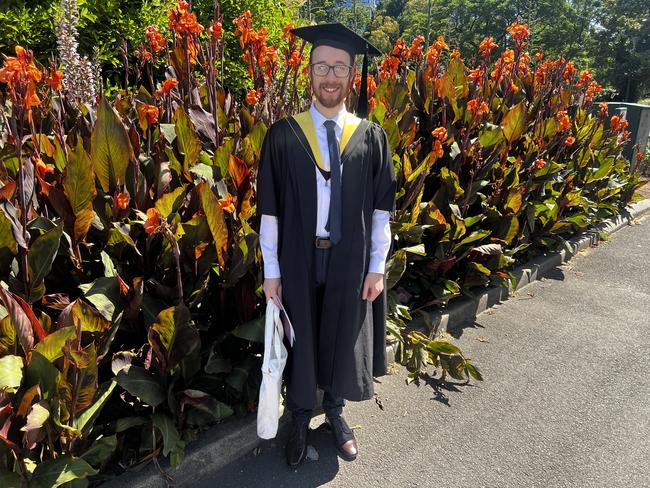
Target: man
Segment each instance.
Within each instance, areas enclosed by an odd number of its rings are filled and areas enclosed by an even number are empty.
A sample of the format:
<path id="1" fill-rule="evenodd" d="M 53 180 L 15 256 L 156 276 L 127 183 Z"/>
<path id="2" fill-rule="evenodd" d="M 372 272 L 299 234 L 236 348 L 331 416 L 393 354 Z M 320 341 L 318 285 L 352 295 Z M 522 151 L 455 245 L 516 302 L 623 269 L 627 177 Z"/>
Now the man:
<path id="1" fill-rule="evenodd" d="M 295 339 L 285 371 L 287 386 L 286 405 L 293 417 L 293 429 L 286 447 L 287 461 L 293 468 L 306 458 L 308 429 L 316 399 L 317 386 L 324 390 L 323 407 L 340 456 L 351 461 L 357 457 L 358 449 L 355 437 L 342 415 L 345 399 L 359 401 L 373 397 L 373 376 L 385 375 L 385 302 L 384 279 L 385 263 L 390 244 L 389 212 L 394 209 L 395 193 L 394 169 L 386 134 L 379 126 L 348 113 L 344 107 L 356 75 L 355 54 L 365 54 L 359 105 L 362 113 L 367 107 L 366 91 L 367 55 L 380 53 L 364 39 L 339 23 L 293 29 L 293 33 L 313 44 L 310 59 L 310 79 L 314 99 L 309 111 L 279 121 L 270 128 L 263 144 L 257 183 L 258 211 L 261 215 L 260 240 L 264 261 L 264 291 L 267 300 L 282 301 L 295 329 Z"/>

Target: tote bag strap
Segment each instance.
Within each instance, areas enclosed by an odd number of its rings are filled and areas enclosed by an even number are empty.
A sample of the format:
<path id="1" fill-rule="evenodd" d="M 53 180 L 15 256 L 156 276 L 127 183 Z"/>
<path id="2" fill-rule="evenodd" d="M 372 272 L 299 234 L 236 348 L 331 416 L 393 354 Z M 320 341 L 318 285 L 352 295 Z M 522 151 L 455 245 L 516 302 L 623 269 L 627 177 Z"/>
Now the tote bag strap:
<path id="1" fill-rule="evenodd" d="M 280 314 L 279 309 L 273 300 L 269 300 L 267 304 L 265 322 L 264 352 L 262 368 L 263 371 L 269 371 L 269 362 L 274 358 L 280 358 L 281 354 L 282 336 L 283 332 L 280 319 Z"/>

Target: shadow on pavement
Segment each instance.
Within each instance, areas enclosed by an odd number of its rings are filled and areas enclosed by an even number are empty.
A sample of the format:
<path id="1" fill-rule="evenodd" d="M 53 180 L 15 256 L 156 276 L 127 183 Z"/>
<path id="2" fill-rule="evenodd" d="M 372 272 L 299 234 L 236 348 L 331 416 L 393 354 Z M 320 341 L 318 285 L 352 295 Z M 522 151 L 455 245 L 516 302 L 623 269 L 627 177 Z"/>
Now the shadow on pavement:
<path id="1" fill-rule="evenodd" d="M 339 458 L 333 443 L 333 437 L 322 424 L 309 432 L 309 443 L 318 454 L 318 460 L 307 460 L 295 470 L 286 465 L 284 448 L 287 438 L 286 432 L 274 439 L 263 443 L 259 450 L 240 459 L 210 475 L 210 478 L 197 483 L 198 488 L 205 488 L 217 486 L 221 488 L 234 488 L 262 486 L 266 488 L 297 487 L 309 488 L 322 486 L 334 479 L 339 471 L 339 463 L 344 461 Z"/>

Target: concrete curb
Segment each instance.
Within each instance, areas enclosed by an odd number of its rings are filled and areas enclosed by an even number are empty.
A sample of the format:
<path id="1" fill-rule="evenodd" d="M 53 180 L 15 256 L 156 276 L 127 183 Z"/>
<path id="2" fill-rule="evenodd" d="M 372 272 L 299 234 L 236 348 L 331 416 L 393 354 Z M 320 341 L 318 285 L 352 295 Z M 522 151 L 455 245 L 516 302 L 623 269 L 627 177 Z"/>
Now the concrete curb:
<path id="1" fill-rule="evenodd" d="M 245 417 L 231 420 L 216 426 L 203 433 L 199 439 L 189 445 L 183 463 L 174 471 L 166 460 L 160 463 L 162 469 L 174 480 L 168 483 L 153 465 L 149 464 L 138 471 L 130 471 L 119 476 L 102 485 L 105 488 L 147 488 L 173 486 L 182 487 L 191 486 L 201 479 L 219 470 L 239 458 L 251 452 L 258 446 L 273 441 L 263 441 L 257 437 L 255 415 L 249 415 Z M 513 291 L 519 290 L 542 277 L 545 273 L 570 259 L 578 252 L 595 244 L 600 240 L 601 233 L 611 234 L 650 210 L 650 198 L 631 205 L 624 213 L 570 239 L 571 252 L 564 250 L 539 257 L 517 268 L 513 272 L 517 279 L 516 289 L 509 291 L 502 287 L 491 287 L 473 298 L 463 298 L 453 302 L 449 308 L 443 311 L 435 310 L 430 312 L 434 327 L 452 332 L 473 322 L 477 315 L 491 307 L 506 300 Z M 289 414 L 284 414 L 280 420 L 278 438 L 289 428 Z M 395 361 L 396 345 L 387 346 L 388 361 Z"/>

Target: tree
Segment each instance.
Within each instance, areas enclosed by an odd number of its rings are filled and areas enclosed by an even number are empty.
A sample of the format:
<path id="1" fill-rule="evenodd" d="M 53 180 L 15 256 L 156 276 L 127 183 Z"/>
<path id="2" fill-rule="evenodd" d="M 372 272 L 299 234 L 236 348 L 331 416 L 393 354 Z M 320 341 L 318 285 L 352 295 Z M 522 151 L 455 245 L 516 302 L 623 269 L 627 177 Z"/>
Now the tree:
<path id="1" fill-rule="evenodd" d="M 643 0 L 603 0 L 600 8 L 597 12 L 596 23 L 594 27 L 594 37 L 598 47 L 593 53 L 598 74 L 602 80 L 612 85 L 616 91 L 615 100 L 620 101 L 635 102 L 650 92 L 650 4 Z"/>

